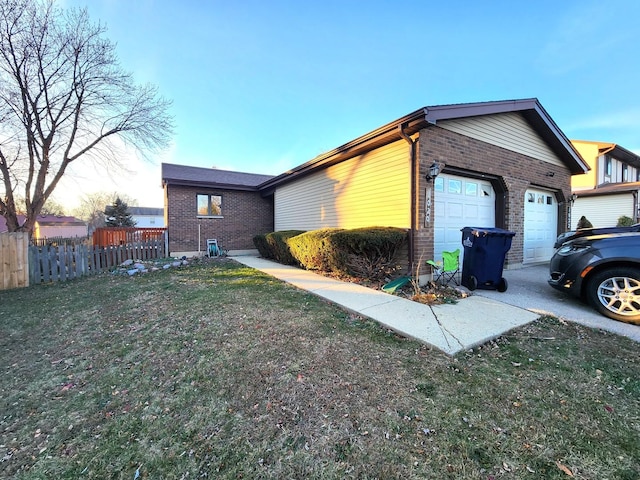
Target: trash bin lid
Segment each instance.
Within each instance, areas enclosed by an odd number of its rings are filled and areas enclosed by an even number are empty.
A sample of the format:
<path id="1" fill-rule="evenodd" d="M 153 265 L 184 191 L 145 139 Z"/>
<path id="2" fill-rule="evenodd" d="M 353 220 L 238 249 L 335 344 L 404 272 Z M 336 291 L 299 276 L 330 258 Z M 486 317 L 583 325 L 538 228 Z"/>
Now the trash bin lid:
<path id="1" fill-rule="evenodd" d="M 474 236 L 478 237 L 491 236 L 515 236 L 515 232 L 499 228 L 491 227 L 464 227 L 460 230 L 464 233 L 469 233 Z"/>

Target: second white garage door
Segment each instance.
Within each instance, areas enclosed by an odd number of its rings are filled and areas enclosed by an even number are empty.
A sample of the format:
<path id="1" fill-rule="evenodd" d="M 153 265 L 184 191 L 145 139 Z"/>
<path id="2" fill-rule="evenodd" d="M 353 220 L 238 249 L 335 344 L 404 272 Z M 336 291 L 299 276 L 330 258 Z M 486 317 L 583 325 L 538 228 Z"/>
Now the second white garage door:
<path id="1" fill-rule="evenodd" d="M 534 263 L 545 262 L 549 261 L 554 252 L 554 244 L 557 237 L 557 230 L 558 208 L 557 202 L 552 192 L 535 189 L 528 189 L 525 194 L 524 221 L 524 254 L 523 263 L 527 264 Z"/>
<path id="2" fill-rule="evenodd" d="M 435 198 L 434 219 L 434 258 L 438 261 L 441 257 L 442 251 L 451 251 L 460 248 L 462 257 L 463 249 L 461 242 L 463 227 L 477 227 L 490 228 L 495 227 L 495 193 L 490 183 L 485 181 L 446 174 L 441 174 L 434 181 Z"/>

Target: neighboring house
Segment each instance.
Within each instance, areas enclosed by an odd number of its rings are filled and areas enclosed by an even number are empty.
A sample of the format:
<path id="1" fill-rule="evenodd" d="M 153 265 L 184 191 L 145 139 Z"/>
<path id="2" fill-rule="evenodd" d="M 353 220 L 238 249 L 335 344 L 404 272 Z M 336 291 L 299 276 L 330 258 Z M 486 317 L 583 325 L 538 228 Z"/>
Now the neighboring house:
<path id="1" fill-rule="evenodd" d="M 253 236 L 273 231 L 273 205 L 272 196 L 264 196 L 258 189 L 259 185 L 272 178 L 272 176 L 169 164 L 162 164 L 162 183 L 164 188 L 166 221 L 170 254 L 175 256 L 204 254 L 207 250 L 207 240 L 216 239 L 221 248 L 238 253 L 254 249 Z"/>
<path id="2" fill-rule="evenodd" d="M 128 211 L 131 215 L 135 223 L 136 227 L 143 228 L 163 228 L 165 225 L 164 212 L 164 208 L 138 207 L 128 207 Z"/>
<path id="3" fill-rule="evenodd" d="M 44 239 L 58 237 L 66 238 L 85 237 L 88 235 L 88 228 L 86 223 L 72 216 L 44 215 L 40 215 L 37 219 L 32 236 L 33 239 Z M 0 233 L 7 231 L 6 222 L 5 218 L 0 215 Z M 19 224 L 23 224 L 25 220 L 24 215 L 18 215 Z"/>
<path id="4" fill-rule="evenodd" d="M 272 201 L 273 221 L 252 230 L 261 234 L 273 230 L 309 230 L 326 227 L 354 228 L 372 226 L 390 226 L 408 229 L 408 261 L 413 267 L 431 258 L 440 258 L 442 251 L 461 248 L 461 228 L 466 227 L 500 227 L 516 232 L 506 261 L 510 268 L 549 260 L 557 234 L 565 230 L 571 175 L 585 173 L 589 168 L 571 143 L 536 99 L 517 100 L 425 107 L 277 176 L 253 185 L 250 192 L 266 204 Z M 179 201 L 185 199 L 167 195 L 169 237 L 180 236 L 181 226 L 172 223 L 186 214 L 191 222 L 195 221 L 195 189 L 187 197 L 190 206 L 180 215 L 171 215 L 180 208 Z M 184 249 L 193 245 L 192 241 L 181 244 Z"/>
<path id="5" fill-rule="evenodd" d="M 570 229 L 575 229 L 580 216 L 584 216 L 596 227 L 606 227 L 615 226 L 619 217 L 624 215 L 638 222 L 640 215 L 640 156 L 618 145 L 613 143 L 572 140 L 573 145 L 587 163 L 591 169 L 588 173 L 572 177 L 572 188 L 575 200 L 571 210 Z"/>

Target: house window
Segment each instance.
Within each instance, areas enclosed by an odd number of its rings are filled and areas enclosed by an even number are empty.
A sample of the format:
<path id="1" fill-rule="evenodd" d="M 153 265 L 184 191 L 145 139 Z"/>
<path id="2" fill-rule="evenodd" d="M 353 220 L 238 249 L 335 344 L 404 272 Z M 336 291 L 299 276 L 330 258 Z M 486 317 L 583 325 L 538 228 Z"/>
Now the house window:
<path id="1" fill-rule="evenodd" d="M 477 196 L 477 189 L 478 185 L 475 183 L 467 182 L 465 186 L 465 194 L 469 196 Z"/>
<path id="2" fill-rule="evenodd" d="M 448 193 L 455 194 L 461 194 L 462 192 L 462 182 L 458 180 L 453 179 L 449 179 L 448 184 Z"/>
<path id="3" fill-rule="evenodd" d="M 628 170 L 628 165 L 624 164 L 622 170 L 623 177 L 622 180 L 623 182 L 627 182 L 629 181 Z"/>
<path id="4" fill-rule="evenodd" d="M 607 156 L 606 158 L 605 156 L 605 174 L 607 177 L 611 177 L 612 173 L 612 161 L 611 157 Z"/>
<path id="5" fill-rule="evenodd" d="M 222 197 L 218 195 L 197 194 L 197 216 L 202 217 L 215 217 L 222 216 L 222 212 L 221 208 L 222 202 Z"/>

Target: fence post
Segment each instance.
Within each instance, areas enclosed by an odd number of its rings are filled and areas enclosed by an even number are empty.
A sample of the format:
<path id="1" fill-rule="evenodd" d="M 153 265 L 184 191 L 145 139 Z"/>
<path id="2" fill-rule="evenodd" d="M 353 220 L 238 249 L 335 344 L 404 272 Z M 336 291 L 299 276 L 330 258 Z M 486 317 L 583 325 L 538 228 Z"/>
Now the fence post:
<path id="1" fill-rule="evenodd" d="M 6 289 L 28 287 L 29 285 L 29 253 L 28 249 L 29 241 L 29 234 L 25 232 L 16 232 L 12 233 L 4 233 L 0 234 L 0 290 Z"/>

